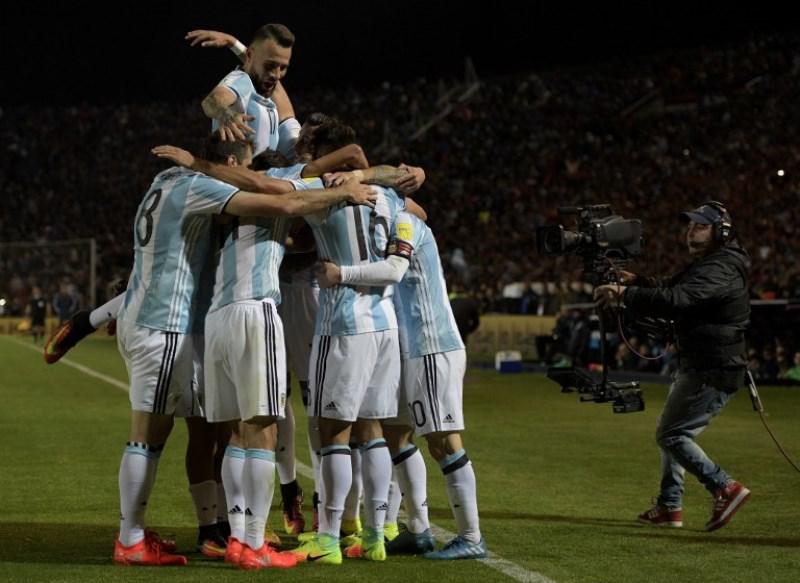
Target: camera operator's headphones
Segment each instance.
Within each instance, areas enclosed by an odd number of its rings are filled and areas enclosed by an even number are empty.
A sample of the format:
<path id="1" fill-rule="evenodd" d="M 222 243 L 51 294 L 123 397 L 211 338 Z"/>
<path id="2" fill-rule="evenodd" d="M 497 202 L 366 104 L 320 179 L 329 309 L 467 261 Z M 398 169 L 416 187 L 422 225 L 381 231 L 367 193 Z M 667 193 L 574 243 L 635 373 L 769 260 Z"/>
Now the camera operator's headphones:
<path id="1" fill-rule="evenodd" d="M 712 236 L 714 241 L 720 244 L 724 244 L 732 239 L 734 235 L 734 231 L 730 215 L 724 205 L 718 201 L 710 200 L 703 204 L 712 208 L 718 215 L 712 224 Z"/>

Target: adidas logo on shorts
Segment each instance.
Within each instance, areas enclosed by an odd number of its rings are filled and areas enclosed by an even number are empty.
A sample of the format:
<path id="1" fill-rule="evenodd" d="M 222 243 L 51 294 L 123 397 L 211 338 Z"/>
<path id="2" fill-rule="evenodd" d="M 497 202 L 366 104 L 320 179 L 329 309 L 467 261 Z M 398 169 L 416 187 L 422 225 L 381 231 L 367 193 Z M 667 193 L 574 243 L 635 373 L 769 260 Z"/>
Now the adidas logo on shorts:
<path id="1" fill-rule="evenodd" d="M 455 423 L 455 422 L 451 415 L 449 414 L 444 418 L 443 422 L 446 423 Z"/>
<path id="2" fill-rule="evenodd" d="M 331 401 L 330 403 L 325 406 L 324 410 L 328 411 L 329 410 L 337 410 L 337 406 L 334 401 Z"/>

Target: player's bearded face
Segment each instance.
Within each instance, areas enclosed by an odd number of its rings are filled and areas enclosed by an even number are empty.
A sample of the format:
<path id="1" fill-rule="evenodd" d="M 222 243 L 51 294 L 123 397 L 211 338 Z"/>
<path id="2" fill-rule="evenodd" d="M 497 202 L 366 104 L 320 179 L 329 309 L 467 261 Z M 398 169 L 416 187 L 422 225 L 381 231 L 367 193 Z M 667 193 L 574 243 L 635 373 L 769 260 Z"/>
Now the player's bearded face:
<path id="1" fill-rule="evenodd" d="M 248 53 L 248 59 L 245 65 L 245 70 L 251 78 L 257 92 L 261 95 L 267 97 L 271 96 L 280 80 L 285 76 L 291 57 L 291 48 L 280 47 L 274 40 L 268 39 L 253 47 Z"/>

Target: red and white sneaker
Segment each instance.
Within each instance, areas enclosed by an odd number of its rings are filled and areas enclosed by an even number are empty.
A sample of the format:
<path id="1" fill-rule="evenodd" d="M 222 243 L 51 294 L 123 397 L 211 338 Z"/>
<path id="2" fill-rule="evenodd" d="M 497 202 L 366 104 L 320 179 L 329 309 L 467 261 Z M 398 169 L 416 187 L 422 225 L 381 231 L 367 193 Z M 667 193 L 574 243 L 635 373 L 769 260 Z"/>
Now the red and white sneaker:
<path id="1" fill-rule="evenodd" d="M 713 496 L 712 516 L 705 526 L 706 530 L 710 532 L 719 529 L 727 524 L 742 505 L 750 498 L 751 491 L 736 481 L 732 481 L 723 488 L 716 491 Z"/>
<path id="2" fill-rule="evenodd" d="M 244 543 L 239 562 L 239 567 L 244 570 L 257 570 L 265 568 L 291 568 L 297 566 L 297 558 L 291 552 L 279 552 L 266 543 L 260 549 L 254 550 Z"/>
<path id="3" fill-rule="evenodd" d="M 114 564 L 130 566 L 132 565 L 153 566 L 185 566 L 188 562 L 185 556 L 165 552 L 159 544 L 153 539 L 145 538 L 133 545 L 128 547 L 123 546 L 117 537 L 115 544 L 113 560 Z"/>
<path id="4" fill-rule="evenodd" d="M 665 526 L 678 528 L 683 526 L 682 515 L 682 509 L 672 509 L 656 504 L 652 508 L 639 515 L 637 520 L 641 523 L 658 526 Z"/>
<path id="5" fill-rule="evenodd" d="M 225 550 L 224 561 L 231 564 L 239 564 L 241 555 L 244 545 L 239 540 L 232 536 L 231 535 L 228 539 L 227 545 Z"/>

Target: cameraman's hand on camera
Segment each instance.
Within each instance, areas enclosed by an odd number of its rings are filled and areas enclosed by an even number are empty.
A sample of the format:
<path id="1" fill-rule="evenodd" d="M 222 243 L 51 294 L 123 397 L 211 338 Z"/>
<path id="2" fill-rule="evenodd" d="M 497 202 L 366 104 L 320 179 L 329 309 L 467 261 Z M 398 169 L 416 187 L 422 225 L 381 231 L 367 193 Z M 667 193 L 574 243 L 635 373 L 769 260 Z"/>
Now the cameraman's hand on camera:
<path id="1" fill-rule="evenodd" d="M 627 286 L 615 284 L 605 284 L 595 288 L 594 293 L 594 298 L 598 305 L 603 308 L 609 308 L 614 309 L 622 306 L 622 298 Z"/>

